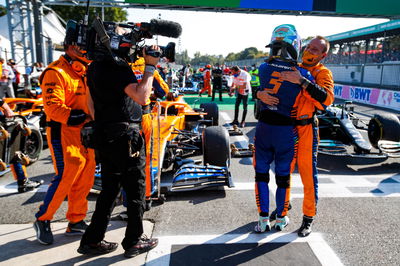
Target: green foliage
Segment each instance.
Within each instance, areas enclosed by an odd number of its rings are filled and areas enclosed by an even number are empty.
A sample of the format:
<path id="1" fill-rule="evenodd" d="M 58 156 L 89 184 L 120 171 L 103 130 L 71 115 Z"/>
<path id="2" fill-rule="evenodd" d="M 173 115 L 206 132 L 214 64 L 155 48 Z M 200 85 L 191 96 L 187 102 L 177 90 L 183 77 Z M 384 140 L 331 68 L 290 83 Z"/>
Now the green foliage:
<path id="1" fill-rule="evenodd" d="M 186 64 L 190 63 L 190 59 L 191 60 L 188 54 L 187 50 L 185 50 L 181 53 L 176 53 L 175 60 L 177 64 L 185 65 Z"/>
<path id="2" fill-rule="evenodd" d="M 7 14 L 7 11 L 5 7 L 0 5 L 0 17 L 1 17 Z"/>
<path id="3" fill-rule="evenodd" d="M 253 47 L 249 47 L 238 53 L 230 53 L 226 56 L 225 61 L 227 62 L 241 60 L 250 59 L 254 59 L 264 57 L 265 57 L 269 54 L 258 50 L 257 48 Z"/>
<path id="4" fill-rule="evenodd" d="M 52 9 L 60 16 L 66 21 L 71 20 L 79 21 L 83 19 L 86 11 L 86 7 L 80 6 L 53 6 Z M 104 7 L 104 21 L 112 21 L 121 22 L 127 20 L 127 11 L 121 8 L 111 7 Z M 89 19 L 91 20 L 97 15 L 101 16 L 102 12 L 100 7 L 90 7 L 89 10 Z M 91 21 L 88 22 L 91 23 Z"/>
<path id="5" fill-rule="evenodd" d="M 199 52 L 194 53 L 194 58 L 189 58 L 187 50 L 176 54 L 176 63 L 182 65 L 189 63 L 194 66 L 200 66 L 208 64 L 214 65 L 217 63 L 222 64 L 226 62 L 248 59 L 254 59 L 258 58 L 267 57 L 268 53 L 263 52 L 254 47 L 249 47 L 238 53 L 231 52 L 225 57 L 222 55 L 203 55 Z"/>

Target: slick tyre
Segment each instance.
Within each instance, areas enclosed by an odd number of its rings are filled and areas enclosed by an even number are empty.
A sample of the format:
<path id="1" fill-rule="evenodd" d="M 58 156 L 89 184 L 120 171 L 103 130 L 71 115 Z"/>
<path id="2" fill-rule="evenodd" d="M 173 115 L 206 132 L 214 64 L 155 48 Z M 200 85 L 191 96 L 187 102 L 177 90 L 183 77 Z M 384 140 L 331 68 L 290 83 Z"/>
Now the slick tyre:
<path id="1" fill-rule="evenodd" d="M 230 148 L 229 133 L 224 127 L 220 126 L 212 126 L 206 128 L 203 132 L 202 138 L 203 140 L 203 157 L 204 165 L 208 164 L 218 166 L 225 166 L 229 165 L 230 161 Z"/>
<path id="2" fill-rule="evenodd" d="M 39 159 L 39 157 L 43 148 L 43 139 L 41 134 L 39 130 L 35 127 L 30 127 L 31 133 L 30 135 L 26 137 L 26 139 L 24 147 L 24 153 L 28 156 L 30 163 L 31 164 Z"/>
<path id="3" fill-rule="evenodd" d="M 381 114 L 376 114 L 371 119 L 368 125 L 368 137 L 370 142 L 373 147 L 378 148 L 378 140 L 385 140 L 399 142 L 400 140 L 400 121 L 398 117 L 392 114 L 386 113 L 379 113 Z"/>
<path id="4" fill-rule="evenodd" d="M 215 103 L 202 103 L 201 105 L 200 103 L 200 108 L 201 108 L 208 114 L 206 115 L 205 115 L 204 119 L 208 120 L 212 120 L 212 126 L 218 126 L 219 124 L 219 112 L 218 105 Z"/>

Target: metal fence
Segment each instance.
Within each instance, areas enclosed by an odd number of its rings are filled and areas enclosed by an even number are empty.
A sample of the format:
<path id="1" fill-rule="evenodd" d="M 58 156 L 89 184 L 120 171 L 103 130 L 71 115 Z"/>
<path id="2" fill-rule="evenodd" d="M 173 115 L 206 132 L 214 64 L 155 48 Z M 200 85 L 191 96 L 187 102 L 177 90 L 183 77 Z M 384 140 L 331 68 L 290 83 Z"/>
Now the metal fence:
<path id="1" fill-rule="evenodd" d="M 332 71 L 335 83 L 343 83 L 351 85 L 370 87 L 387 88 L 391 89 L 400 90 L 400 62 L 383 62 L 385 63 L 364 64 L 340 65 L 336 65 L 330 64 L 326 66 Z"/>
<path id="2" fill-rule="evenodd" d="M 342 83 L 352 85 L 370 87 L 384 88 L 396 90 L 400 90 L 400 61 L 395 61 L 391 62 L 362 64 L 349 64 L 343 65 L 331 64 L 327 64 L 327 66 L 332 72 L 335 83 Z M 248 66 L 255 64 L 258 66 L 264 62 L 265 58 L 259 58 L 257 59 L 253 59 L 225 62 L 229 66 L 237 65 L 241 67 Z"/>

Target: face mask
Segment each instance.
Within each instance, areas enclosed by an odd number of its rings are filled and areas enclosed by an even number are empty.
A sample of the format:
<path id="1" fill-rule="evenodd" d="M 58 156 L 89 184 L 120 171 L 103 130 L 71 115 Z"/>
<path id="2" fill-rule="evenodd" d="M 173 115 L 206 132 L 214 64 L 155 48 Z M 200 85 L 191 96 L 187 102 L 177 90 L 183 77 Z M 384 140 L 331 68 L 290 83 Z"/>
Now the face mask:
<path id="1" fill-rule="evenodd" d="M 250 69 L 254 70 L 257 68 L 253 67 Z"/>
<path id="2" fill-rule="evenodd" d="M 234 77 L 238 77 L 240 75 L 238 74 L 233 74 Z"/>
<path id="3" fill-rule="evenodd" d="M 318 57 L 320 56 L 316 55 L 315 55 L 306 50 L 303 52 L 302 59 L 303 63 L 307 64 L 308 65 L 314 65 L 318 63 Z"/>

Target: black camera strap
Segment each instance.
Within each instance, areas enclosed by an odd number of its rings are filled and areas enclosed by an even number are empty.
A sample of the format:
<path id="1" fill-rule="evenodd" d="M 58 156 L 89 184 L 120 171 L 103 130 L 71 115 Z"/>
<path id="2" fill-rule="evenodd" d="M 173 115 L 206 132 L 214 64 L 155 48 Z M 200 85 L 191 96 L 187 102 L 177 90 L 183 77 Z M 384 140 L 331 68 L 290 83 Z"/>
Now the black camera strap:
<path id="1" fill-rule="evenodd" d="M 119 57 L 115 56 L 115 55 L 112 51 L 110 42 L 110 38 L 105 29 L 103 23 L 99 17 L 98 17 L 94 20 L 93 25 L 93 26 L 95 30 L 98 35 L 100 41 L 109 52 L 114 61 L 117 65 L 124 66 L 129 65 L 123 60 L 119 59 Z"/>

